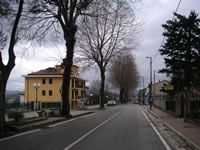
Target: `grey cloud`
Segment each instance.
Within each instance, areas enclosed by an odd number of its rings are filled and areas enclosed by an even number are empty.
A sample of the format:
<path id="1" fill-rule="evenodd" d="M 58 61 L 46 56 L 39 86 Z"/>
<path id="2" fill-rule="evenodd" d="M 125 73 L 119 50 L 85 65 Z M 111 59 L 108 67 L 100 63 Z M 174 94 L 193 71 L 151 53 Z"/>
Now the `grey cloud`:
<path id="1" fill-rule="evenodd" d="M 163 39 L 162 32 L 163 34 L 163 28 L 160 26 L 168 21 L 166 20 L 172 19 L 173 13 L 175 10 L 179 1 L 180 0 L 142 0 L 137 6 L 137 11 L 138 10 L 136 15 L 138 19 L 143 21 L 144 23 L 142 31 L 138 37 L 140 42 L 140 46 L 132 53 L 136 56 L 136 61 L 140 75 L 145 77 L 145 87 L 149 82 L 149 59 L 146 59 L 146 56 L 154 57 Z M 17 61 L 15 69 L 13 70 L 9 79 L 7 89 L 10 90 L 15 90 L 22 89 L 23 91 L 24 85 L 24 79 L 20 76 L 28 73 L 56 65 L 57 62 L 47 61 L 46 57 L 57 56 L 57 49 L 55 43 L 51 43 L 44 48 L 36 48 L 35 51 L 29 50 L 27 56 L 21 58 L 21 47 L 25 47 L 22 45 L 17 47 L 17 56 L 19 60 Z M 191 10 L 195 10 L 200 13 L 200 0 L 182 0 L 178 13 L 180 13 L 184 15 L 188 15 Z M 90 82 L 93 80 L 101 79 L 100 78 L 98 71 L 90 70 L 80 74 L 81 76 Z M 155 61 L 153 63 L 153 68 L 156 72 L 164 67 L 164 62 L 163 57 L 158 54 Z M 156 73 L 156 81 L 164 79 L 169 79 L 165 76 L 167 75 Z M 57 45 L 61 51 L 65 51 L 63 46 Z M 5 51 L 2 55 L 6 55 Z"/>

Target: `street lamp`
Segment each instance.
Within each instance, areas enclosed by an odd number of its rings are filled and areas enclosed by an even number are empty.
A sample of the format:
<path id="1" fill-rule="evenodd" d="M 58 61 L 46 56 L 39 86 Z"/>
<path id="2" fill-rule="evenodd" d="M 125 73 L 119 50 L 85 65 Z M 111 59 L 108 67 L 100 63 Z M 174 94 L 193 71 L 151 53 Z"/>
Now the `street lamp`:
<path id="1" fill-rule="evenodd" d="M 149 59 L 150 59 L 150 86 L 149 89 L 150 87 L 149 94 L 150 92 L 149 96 L 150 104 L 150 109 L 152 109 L 152 99 L 151 101 L 152 93 L 152 57 L 145 57 Z"/>
<path id="2" fill-rule="evenodd" d="M 36 110 L 37 112 L 38 104 L 38 88 L 40 88 L 40 83 L 33 83 L 33 86 L 36 90 Z"/>

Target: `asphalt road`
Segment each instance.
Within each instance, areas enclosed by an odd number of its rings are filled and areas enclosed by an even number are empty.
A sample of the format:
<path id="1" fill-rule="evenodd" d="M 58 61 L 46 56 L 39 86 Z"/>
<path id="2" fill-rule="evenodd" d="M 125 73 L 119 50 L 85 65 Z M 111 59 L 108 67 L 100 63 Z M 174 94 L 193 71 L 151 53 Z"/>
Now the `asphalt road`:
<path id="1" fill-rule="evenodd" d="M 162 150 L 166 149 L 161 141 L 147 120 L 144 116 L 138 105 L 132 104 L 127 105 L 122 105 L 110 107 L 105 110 L 101 110 L 94 114 L 73 120 L 69 122 L 64 122 L 64 123 L 49 127 L 50 126 L 29 133 L 8 139 L 4 140 L 0 140 L 0 149 L 3 150 L 66 150 L 70 149 L 71 150 Z"/>

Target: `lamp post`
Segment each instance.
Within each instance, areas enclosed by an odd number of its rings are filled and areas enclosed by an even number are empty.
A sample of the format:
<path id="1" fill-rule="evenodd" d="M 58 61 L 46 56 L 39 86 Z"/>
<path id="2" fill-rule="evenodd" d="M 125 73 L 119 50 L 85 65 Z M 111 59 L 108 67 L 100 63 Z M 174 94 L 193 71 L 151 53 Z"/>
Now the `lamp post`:
<path id="1" fill-rule="evenodd" d="M 145 57 L 149 59 L 150 59 L 150 81 L 149 94 L 150 105 L 150 109 L 152 109 L 152 103 L 153 103 L 151 99 L 152 97 L 152 57 Z"/>
<path id="2" fill-rule="evenodd" d="M 38 88 L 40 88 L 40 83 L 33 83 L 33 86 L 36 90 L 36 112 L 38 109 L 37 110 L 38 107 Z"/>

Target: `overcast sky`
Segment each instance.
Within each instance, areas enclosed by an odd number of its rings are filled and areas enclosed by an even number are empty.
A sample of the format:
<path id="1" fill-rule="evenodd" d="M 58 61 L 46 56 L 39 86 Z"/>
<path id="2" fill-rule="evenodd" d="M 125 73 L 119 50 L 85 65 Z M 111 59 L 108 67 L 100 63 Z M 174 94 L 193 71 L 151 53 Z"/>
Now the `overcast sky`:
<path id="1" fill-rule="evenodd" d="M 174 12 L 178 4 L 179 0 L 142 0 L 137 6 L 137 18 L 143 22 L 142 30 L 138 37 L 140 44 L 136 50 L 134 50 L 133 55 L 135 56 L 138 69 L 140 73 L 141 78 L 144 77 L 145 83 L 145 87 L 149 81 L 149 62 L 150 60 L 145 57 L 148 56 L 154 58 L 158 50 L 163 39 L 162 32 L 163 34 L 163 28 L 160 26 L 168 20 L 173 18 L 173 12 Z M 23 45 L 18 45 L 16 48 L 17 55 L 16 64 L 15 68 L 14 68 L 8 81 L 7 90 L 15 90 L 24 91 L 24 79 L 21 75 L 25 75 L 34 71 L 38 71 L 45 68 L 52 67 L 58 63 L 54 61 L 49 61 L 48 59 L 49 57 L 58 56 L 59 54 L 58 50 L 62 51 L 62 50 L 66 48 L 62 45 L 57 45 L 56 47 L 48 46 L 36 48 L 34 51 L 28 50 L 23 58 L 21 53 Z M 182 1 L 178 10 L 178 13 L 188 16 L 191 10 L 195 10 L 196 12 L 200 14 L 200 0 L 182 0 Z M 164 68 L 163 57 L 158 54 L 156 58 L 153 62 L 153 70 L 156 70 L 156 82 L 159 80 L 167 79 L 165 75 L 159 74 L 157 72 L 160 69 Z M 86 72 L 81 74 L 86 80 L 91 81 L 99 78 L 99 74 L 95 71 Z M 3 55 L 5 62 L 6 60 L 6 53 L 4 50 Z M 142 85 L 142 79 L 141 81 L 141 87 Z"/>

